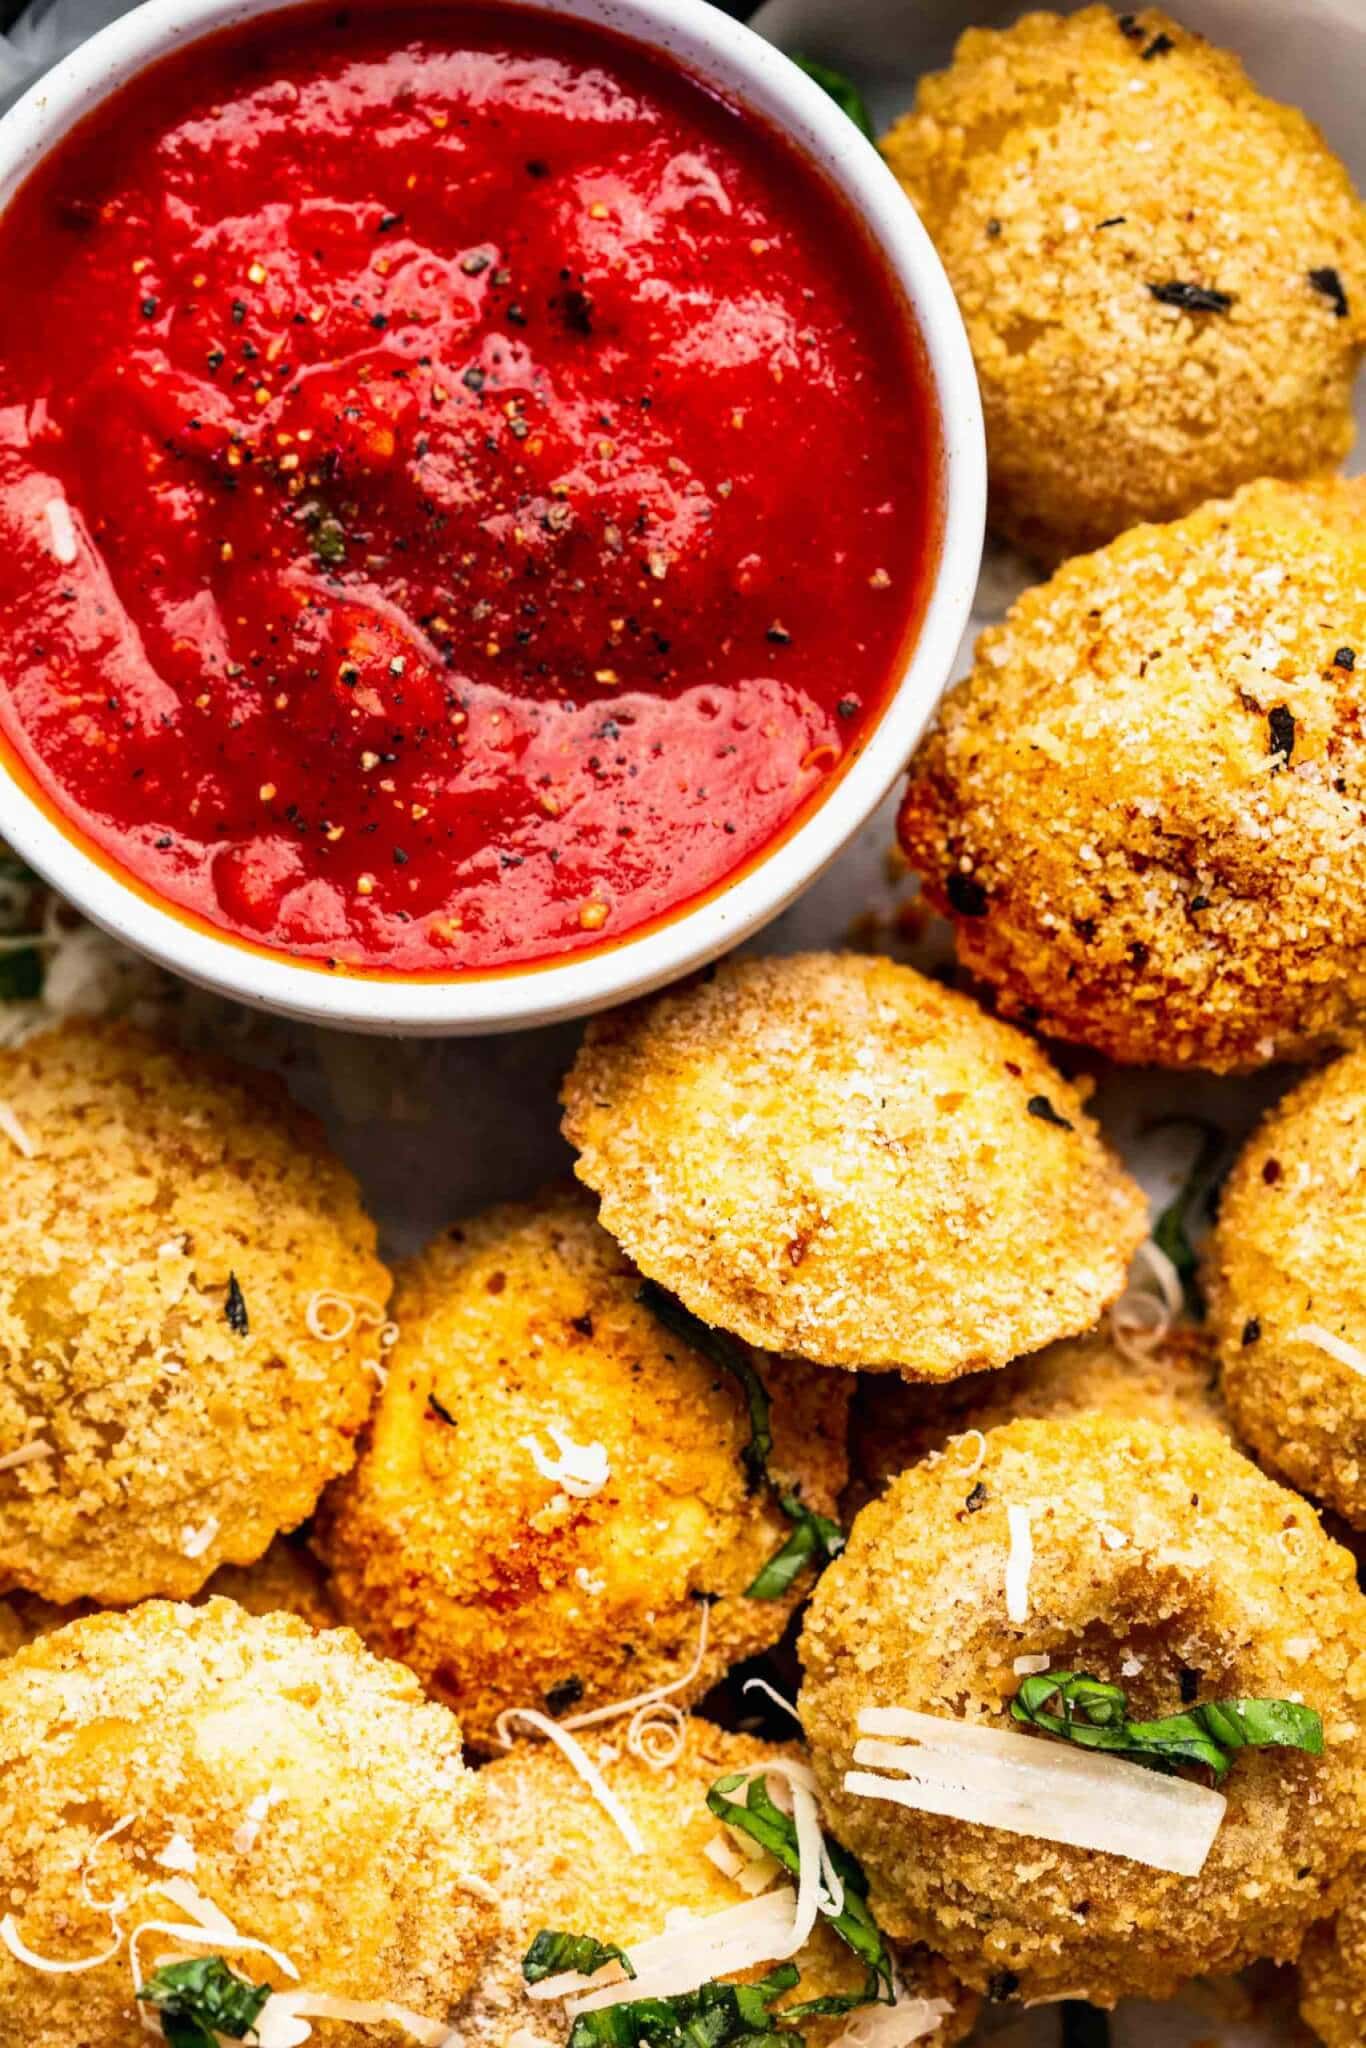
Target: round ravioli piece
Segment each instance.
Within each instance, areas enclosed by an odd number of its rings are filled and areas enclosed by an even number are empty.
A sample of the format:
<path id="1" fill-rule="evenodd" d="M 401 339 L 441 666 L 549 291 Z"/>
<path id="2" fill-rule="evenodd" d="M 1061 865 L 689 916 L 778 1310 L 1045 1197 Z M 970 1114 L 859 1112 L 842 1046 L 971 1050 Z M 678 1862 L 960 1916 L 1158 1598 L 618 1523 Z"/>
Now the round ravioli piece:
<path id="1" fill-rule="evenodd" d="M 979 639 L 973 673 L 949 692 L 913 763 L 899 821 L 902 844 L 932 903 L 954 921 L 961 962 L 993 987 L 1000 1007 L 1052 1033 L 1133 1063 L 1245 1071 L 1357 1033 L 1366 992 L 1366 842 L 1359 825 L 1366 794 L 1366 478 L 1301 485 L 1259 483 L 1167 527 L 1138 527 L 1096 554 L 1069 562 Z"/>
<path id="2" fill-rule="evenodd" d="M 1187 1977 L 1235 1970 L 1257 1958 L 1293 1959 L 1309 1926 L 1333 1910 L 1361 1836 L 1361 1716 L 1366 1707 L 1366 1607 L 1349 1554 L 1328 1540 L 1309 1505 L 1263 1475 L 1214 1431 L 1089 1415 L 1066 1420 L 1016 1421 L 987 1432 L 981 1462 L 969 1476 L 955 1457 L 915 1465 L 857 1517 L 846 1552 L 827 1569 L 812 1599 L 799 1648 L 805 1673 L 799 1704 L 830 1828 L 864 1864 L 877 1917 L 895 1937 L 928 1941 L 969 1984 L 1017 1999 L 1170 1997 Z M 1284 1701 L 1322 1717 L 1322 1754 L 1290 1746 L 1239 1749 L 1220 1789 L 1186 1783 L 1018 1725 L 1010 1709 L 1021 1688 L 1057 1674 L 1083 1675 L 1121 1690 L 1121 1719 L 1150 1722 L 1217 1701 Z"/>
<path id="3" fill-rule="evenodd" d="M 976 1472 L 986 1431 L 1012 1420 L 1063 1418 L 1095 1412 L 1127 1420 L 1148 1420 L 1229 1431 L 1217 1388 L 1217 1366 L 1212 1343 L 1202 1329 L 1178 1327 L 1148 1352 L 1122 1348 L 1107 1330 L 1059 1343 L 995 1372 L 972 1374 L 937 1387 L 909 1385 L 882 1375 L 861 1377 L 850 1411 L 851 1494 L 861 1506 L 912 1464 L 936 1453 L 954 1457 L 967 1475 Z"/>
<path id="4" fill-rule="evenodd" d="M 249 1564 L 310 1513 L 325 1482 L 348 1467 L 377 1383 L 368 1368 L 390 1283 L 354 1181 L 327 1151 L 320 1131 L 268 1077 L 186 1057 L 124 1027 L 77 1024 L 0 1053 L 0 1099 L 7 1111 L 0 1210 L 0 1579 L 58 1602 L 128 1603 L 150 1593 L 194 1594 L 222 1563 Z"/>
<path id="5" fill-rule="evenodd" d="M 490 1831 L 503 1855 L 502 1930 L 476 1990 L 458 2015 L 451 2048 L 561 2048 L 571 2027 L 562 1998 L 530 1998 L 521 1964 L 538 1932 L 579 1932 L 624 1949 L 664 1933 L 670 1914 L 764 1913 L 751 1902 L 791 1884 L 774 1860 L 752 1861 L 753 1839 L 730 1832 L 706 1806 L 707 1791 L 732 1775 L 773 1769 L 764 1787 L 776 1805 L 791 1806 L 787 1769 L 804 1770 L 800 1751 L 728 1733 L 695 1716 L 688 1719 L 673 1760 L 654 1766 L 623 1752 L 618 1741 L 588 1738 L 588 1754 L 639 1834 L 644 1854 L 632 1853 L 618 1826 L 559 1753 L 548 1746 L 522 1744 L 481 1772 Z M 901 2010 L 894 2039 L 921 2048 L 947 2048 L 969 2033 L 978 2003 L 927 1950 L 909 1946 L 893 1953 Z M 774 1999 L 774 2010 L 815 1999 L 856 1995 L 868 1979 L 865 1967 L 824 1921 L 793 1957 L 801 1981 Z M 812 2048 L 827 2048 L 854 2019 L 876 2024 L 887 2008 L 870 2004 L 845 2015 L 804 2017 L 799 2031 Z M 742 1976 L 750 1982 L 778 1967 L 781 1928 L 792 1925 L 792 1908 L 775 1899 L 766 1919 L 769 1947 Z M 747 1787 L 738 1786 L 727 1796 L 743 1804 Z M 766 1938 L 755 1930 L 756 1948 L 763 1952 Z"/>
<path id="6" fill-rule="evenodd" d="M 811 1576 L 799 1569 L 780 1598 L 749 1598 L 745 1590 L 794 1532 L 778 1492 L 828 1517 L 846 1478 L 847 1383 L 797 1363 L 752 1361 L 772 1400 L 771 1486 L 749 1470 L 750 1415 L 743 1384 L 714 1353 L 695 1350 L 640 1299 L 642 1280 L 595 1219 L 589 1200 L 572 1187 L 526 1205 L 500 1208 L 451 1231 L 400 1272 L 395 1312 L 401 1331 L 369 1440 L 355 1472 L 326 1497 L 316 1536 L 341 1613 L 378 1649 L 404 1660 L 459 1713 L 467 1742 L 496 1747 L 498 1715 L 518 1707 L 567 1718 L 678 1680 L 677 1702 L 696 1700 L 734 1663 L 775 1643 Z M 748 1367 L 742 1346 L 728 1355 Z"/>
<path id="7" fill-rule="evenodd" d="M 1123 1288 L 1129 1256 L 1145 1232 L 1146 1206 L 1084 1112 L 1081 1095 L 1022 1034 L 984 1014 L 971 1000 L 893 962 L 850 953 L 728 961 L 711 977 L 594 1021 L 564 1088 L 565 1133 L 580 1152 L 576 1172 L 600 1196 L 602 1221 L 640 1267 L 704 1318 L 756 1344 L 833 1365 L 898 1370 L 909 1379 L 940 1379 L 991 1366 L 1090 1326 Z"/>
<path id="8" fill-rule="evenodd" d="M 922 78 L 913 111 L 895 125 L 881 146 L 937 244 L 965 319 L 981 385 L 989 446 L 991 520 L 998 530 L 1047 560 L 1103 543 L 1138 521 L 1171 518 L 1259 476 L 1301 478 L 1335 466 L 1353 442 L 1351 384 L 1366 338 L 1366 219 L 1347 171 L 1304 116 L 1259 94 L 1237 61 L 1150 7 L 1122 16 L 1095 5 L 1069 16 L 1033 12 L 1003 31 L 969 29 L 949 69 Z"/>
<path id="9" fill-rule="evenodd" d="M 1359 1873 L 1357 1889 L 1334 1922 L 1312 1932 L 1300 1958 L 1300 2013 L 1326 2048 L 1359 2048 L 1366 2035 L 1366 1903 L 1361 1895 Z"/>
<path id="10" fill-rule="evenodd" d="M 1245 1148 L 1223 1190 L 1218 1221 L 1208 1247 L 1207 1287 L 1222 1360 L 1224 1393 L 1236 1427 L 1262 1461 L 1301 1490 L 1333 1508 L 1357 1529 L 1366 1530 L 1366 1050 L 1345 1055 L 1292 1091 L 1267 1117 Z"/>
<path id="11" fill-rule="evenodd" d="M 125 2048 L 157 2007 L 136 2001 L 134 1967 L 150 1991 L 167 1961 L 190 1957 L 281 1994 L 266 2034 L 300 2041 L 299 2020 L 328 1999 L 359 2002 L 323 2027 L 329 2048 L 375 2048 L 375 2026 L 391 2003 L 429 2031 L 399 2026 L 394 2040 L 431 2038 L 475 1981 L 495 1924 L 496 1858 L 484 1835 L 479 1781 L 462 1766 L 457 1723 L 406 1671 L 373 1658 L 349 1631 L 315 1632 L 292 1616 L 254 1617 L 219 1599 L 200 1609 L 152 1601 L 124 1614 L 93 1615 L 45 1637 L 0 1667 L 0 2037 L 34 2048 Z"/>

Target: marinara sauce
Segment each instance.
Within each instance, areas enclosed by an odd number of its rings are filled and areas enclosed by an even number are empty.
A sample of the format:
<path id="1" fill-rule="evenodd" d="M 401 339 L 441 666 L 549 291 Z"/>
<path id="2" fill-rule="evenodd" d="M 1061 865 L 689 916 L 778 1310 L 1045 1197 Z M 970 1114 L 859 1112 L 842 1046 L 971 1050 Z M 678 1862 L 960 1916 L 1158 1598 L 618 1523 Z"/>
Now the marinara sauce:
<path id="1" fill-rule="evenodd" d="M 0 729 L 38 792 L 111 864 L 184 913 L 257 944 L 342 969 L 442 974 L 542 961 L 638 931 L 741 872 L 828 789 L 880 713 L 919 616 L 939 541 L 938 431 L 917 335 L 875 253 L 836 195 L 786 141 L 679 70 L 600 30 L 519 9 L 390 6 L 279 14 L 188 47 L 119 92 L 35 171 L 0 226 Z"/>

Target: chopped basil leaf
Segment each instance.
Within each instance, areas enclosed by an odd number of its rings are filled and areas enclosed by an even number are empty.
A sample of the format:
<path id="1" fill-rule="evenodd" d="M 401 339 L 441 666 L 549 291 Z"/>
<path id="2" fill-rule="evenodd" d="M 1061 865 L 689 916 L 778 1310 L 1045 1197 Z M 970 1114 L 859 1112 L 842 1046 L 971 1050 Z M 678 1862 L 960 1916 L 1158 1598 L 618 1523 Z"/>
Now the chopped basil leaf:
<path id="1" fill-rule="evenodd" d="M 782 1511 L 795 1523 L 791 1536 L 764 1566 L 745 1590 L 745 1597 L 762 1600 L 781 1599 L 806 1565 L 814 1563 L 819 1569 L 843 1550 L 846 1540 L 844 1532 L 836 1522 L 805 1507 L 796 1492 L 781 1492 L 778 1497 Z"/>
<path id="2" fill-rule="evenodd" d="M 857 1860 L 827 1836 L 826 1850 L 845 1891 L 841 1913 L 828 1917 L 828 1924 L 868 1968 L 868 1978 L 861 1993 L 851 1999 L 852 2006 L 873 2002 L 893 2003 L 895 1996 L 891 1962 L 884 1939 L 867 1903 L 868 1882 Z M 707 1793 L 707 1807 L 721 1822 L 752 1839 L 794 1877 L 801 1871 L 795 1820 L 780 1809 L 769 1795 L 763 1775 L 731 1774 L 717 1781 Z M 814 2000 L 801 2011 L 851 2009 L 845 2006 L 830 2007 Z M 730 1796 L 744 1788 L 743 1802 Z"/>
<path id="3" fill-rule="evenodd" d="M 1238 1749 L 1283 1745 L 1317 1756 L 1323 1749 L 1322 1722 L 1316 1711 L 1289 1701 L 1237 1699 L 1209 1702 L 1154 1721 L 1130 1721 L 1125 1690 L 1085 1674 L 1058 1672 L 1026 1677 L 1011 1704 L 1012 1717 L 1086 1748 L 1116 1754 L 1146 1767 L 1169 1772 L 1181 1764 L 1204 1765 L 1219 1780 L 1225 1776 Z"/>
<path id="4" fill-rule="evenodd" d="M 694 1991 L 669 1997 L 629 2001 L 578 2016 L 570 2033 L 567 2048 L 803 2048 L 802 2037 L 794 2031 L 777 2032 L 769 2009 L 778 1995 L 799 1983 L 799 1971 L 788 1962 L 753 1984 L 707 1982 Z"/>
<path id="5" fill-rule="evenodd" d="M 875 141 L 875 131 L 862 93 L 852 80 L 837 69 L 794 53 L 791 61 L 825 91 L 869 141 Z"/>
<path id="6" fill-rule="evenodd" d="M 1218 1127 L 1202 1118 L 1182 1117 L 1162 1118 L 1146 1127 L 1149 1132 L 1174 1125 L 1188 1126 L 1200 1134 L 1199 1149 L 1179 1189 L 1157 1218 L 1153 1230 L 1153 1241 L 1169 1257 L 1181 1281 L 1187 1311 L 1195 1320 L 1202 1320 L 1205 1312 L 1204 1299 L 1198 1283 L 1198 1258 L 1189 1233 L 1189 1220 L 1198 1197 L 1211 1177 L 1224 1145 L 1224 1137 Z"/>
<path id="7" fill-rule="evenodd" d="M 168 1964 L 148 1977 L 137 1995 L 140 2001 L 154 2007 L 159 2013 L 162 2031 L 171 2048 L 217 2048 L 216 2036 L 242 2041 L 255 2031 L 255 2024 L 273 1989 L 268 1983 L 254 1985 L 234 1972 L 221 1956 L 206 1956 Z"/>
<path id="8" fill-rule="evenodd" d="M 249 1335 L 249 1313 L 236 1273 L 230 1271 L 226 1298 L 224 1306 L 224 1315 L 230 1329 L 238 1336 Z"/>
<path id="9" fill-rule="evenodd" d="M 618 1946 L 601 1942 L 589 1935 L 542 1929 L 535 1936 L 522 1962 L 522 1974 L 527 1983 L 537 1983 L 563 1971 L 573 1971 L 589 1977 L 610 1962 L 619 1962 L 627 1978 L 634 1979 L 636 1972 L 626 1952 Z"/>
<path id="10" fill-rule="evenodd" d="M 807 1563 L 821 1567 L 844 1548 L 844 1534 L 837 1524 L 805 1507 L 795 1491 L 778 1488 L 767 1467 L 773 1446 L 769 1398 L 760 1378 L 738 1342 L 727 1333 L 705 1323 L 668 1292 L 647 1279 L 638 1291 L 637 1299 L 675 1336 L 737 1380 L 749 1405 L 750 1437 L 741 1454 L 751 1492 L 767 1486 L 782 1511 L 795 1524 L 792 1534 L 746 1590 L 745 1597 L 767 1600 L 782 1597 Z"/>

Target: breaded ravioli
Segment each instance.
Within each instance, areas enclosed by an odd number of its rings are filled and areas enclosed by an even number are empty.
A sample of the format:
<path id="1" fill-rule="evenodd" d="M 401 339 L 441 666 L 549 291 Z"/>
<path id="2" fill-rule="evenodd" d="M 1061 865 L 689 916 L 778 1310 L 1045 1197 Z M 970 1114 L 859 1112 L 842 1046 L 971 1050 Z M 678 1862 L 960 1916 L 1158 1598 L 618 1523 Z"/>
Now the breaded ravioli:
<path id="1" fill-rule="evenodd" d="M 728 1369 L 683 1342 L 638 1298 L 642 1280 L 572 1186 L 529 1204 L 499 1208 L 448 1232 L 400 1272 L 395 1312 L 401 1331 L 367 1445 L 353 1474 L 326 1497 L 316 1535 L 341 1612 L 377 1649 L 404 1660 L 459 1714 L 467 1743 L 493 1747 L 499 1713 L 518 1706 L 567 1717 L 687 1677 L 678 1702 L 697 1700 L 734 1663 L 775 1643 L 811 1577 L 799 1571 L 783 1598 L 749 1599 L 745 1590 L 792 1534 L 793 1524 L 746 1464 L 751 1425 L 744 1389 Z M 754 1361 L 773 1400 L 771 1477 L 816 1512 L 831 1515 L 845 1479 L 848 1383 L 800 1363 Z"/>
<path id="2" fill-rule="evenodd" d="M 1225 1396 L 1236 1428 L 1266 1464 L 1302 1491 L 1333 1508 L 1355 1527 L 1366 1531 L 1366 1050 L 1349 1053 L 1291 1091 L 1265 1119 L 1238 1159 L 1222 1193 L 1218 1222 L 1207 1249 L 1207 1282 L 1213 1323 L 1219 1335 Z"/>
<path id="3" fill-rule="evenodd" d="M 257 1618 L 220 1599 L 200 1609 L 160 1602 L 76 1621 L 0 1665 L 0 1898 L 7 1916 L 0 1945 L 0 2038 L 34 2048 L 126 2048 L 149 2013 L 134 2000 L 134 1962 L 147 1980 L 173 1956 L 218 1957 L 238 1975 L 300 1999 L 389 2001 L 434 2025 L 446 2022 L 476 1977 L 495 1926 L 495 1857 L 483 1832 L 479 1781 L 462 1766 L 457 1723 L 402 1668 L 375 1660 L 348 1630 L 316 1633 L 294 1617 Z M 328 2020 L 328 2048 L 374 2048 L 376 2012 Z M 60 1976 L 42 1965 L 91 1964 Z"/>
<path id="4" fill-rule="evenodd" d="M 822 1791 L 826 1824 L 865 1865 L 874 1912 L 894 1936 L 930 1942 L 967 1982 L 1031 2001 L 1075 1995 L 1106 2006 L 1127 1995 L 1163 1999 L 1190 1976 L 1235 1970 L 1257 1958 L 1293 1959 L 1309 1926 L 1333 1910 L 1360 1839 L 1363 1781 L 1360 1726 L 1366 1709 L 1366 1608 L 1348 1553 L 1328 1540 L 1310 1506 L 1263 1475 L 1215 1431 L 1093 1416 L 1011 1423 L 987 1433 L 981 1462 L 970 1477 L 956 1458 L 916 1464 L 857 1517 L 848 1546 L 817 1585 L 799 1647 L 805 1674 L 798 1704 Z M 1013 1724 L 1009 1706 L 1028 1674 L 1080 1673 L 1124 1689 L 1129 1719 L 1145 1722 L 1218 1700 L 1280 1700 L 1307 1706 L 1323 1717 L 1322 1755 L 1287 1747 L 1241 1749 L 1220 1788 L 1228 1803 L 1206 1856 L 1183 1874 L 1149 1860 L 1174 1850 L 1185 1823 L 1171 1807 L 1171 1780 L 1127 1765 L 1127 1791 L 1075 1778 L 1086 1752 Z M 964 1769 L 965 1798 L 937 1814 L 845 1788 L 864 1714 L 879 1707 L 932 1716 L 941 1765 L 977 1741 Z M 1001 1789 L 981 1737 L 994 1730 L 1065 1773 L 1044 1796 L 1046 1816 L 1078 1807 L 1117 1845 L 1139 1799 L 1146 1855 L 1128 1835 L 1116 1852 L 1043 1838 L 1028 1827 L 1018 1764 L 991 1818 L 960 1818 L 963 1803 Z"/>
<path id="5" fill-rule="evenodd" d="M 1081 1095 L 1025 1036 L 908 967 L 852 953 L 727 961 L 712 976 L 593 1021 L 564 1089 L 564 1131 L 579 1152 L 576 1172 L 600 1196 L 602 1221 L 638 1265 L 705 1319 L 757 1344 L 832 1365 L 897 1370 L 909 1379 L 940 1379 L 1003 1363 L 1054 1339 L 1087 1330 L 1123 1286 L 1129 1256 L 1144 1234 L 1146 1206 L 1085 1113 Z"/>
<path id="6" fill-rule="evenodd" d="M 1300 2014 L 1326 2048 L 1360 2048 L 1366 2037 L 1366 1902 L 1363 1898 L 1359 1879 L 1337 1920 L 1311 1933 L 1300 1959 Z"/>
<path id="7" fill-rule="evenodd" d="M 452 2048 L 563 2048 L 569 2026 L 562 2001 L 529 1999 L 520 1962 L 542 1929 L 578 1932 L 624 1947 L 664 1932 L 669 1914 L 713 1915 L 736 1909 L 756 1894 L 753 1882 L 740 1886 L 712 1857 L 753 1877 L 754 1869 L 706 1806 L 707 1790 L 731 1773 L 800 1760 L 801 1752 L 728 1733 L 694 1715 L 688 1722 L 675 1760 L 656 1768 L 623 1752 L 618 1742 L 589 1738 L 588 1752 L 641 1835 L 645 1855 L 633 1854 L 613 1821 L 560 1754 L 547 1745 L 521 1745 L 480 1773 L 490 1832 L 502 1854 L 502 1931 L 477 1987 L 457 2017 Z M 904 2016 L 905 2037 L 921 2048 L 947 2048 L 970 2031 L 977 2003 L 937 1959 L 917 1947 L 897 1954 L 901 1996 L 918 2004 Z M 801 1980 L 776 2006 L 856 1993 L 865 1982 L 866 1969 L 828 1927 L 820 1925 L 794 1958 Z M 825 2048 L 848 2024 L 852 2015 L 803 2019 L 800 2031 L 813 2048 Z M 786 1784 L 776 1775 L 767 1788 L 778 1802 L 791 1797 Z M 773 1864 L 767 1890 L 790 1882 Z M 742 1973 L 751 1980 L 776 1964 L 771 1959 Z M 875 2018 L 881 2009 L 871 2005 L 854 2010 Z"/>
<path id="8" fill-rule="evenodd" d="M 971 28 L 960 38 L 951 67 L 921 79 L 914 108 L 883 140 L 883 153 L 915 203 L 945 264 L 967 326 L 982 390 L 989 451 L 991 520 L 1000 532 L 1047 560 L 1102 544 L 1137 521 L 1170 519 L 1260 476 L 1302 478 L 1335 466 L 1352 444 L 1352 378 L 1366 340 L 1366 218 L 1347 171 L 1303 115 L 1258 93 L 1237 61 L 1150 7 L 1122 16 L 1095 5 L 1067 17 L 1033 12 L 1003 31 Z"/>
<path id="9" fill-rule="evenodd" d="M 1213 1344 L 1202 1329 L 1181 1326 L 1146 1354 L 1122 1349 L 1107 1330 L 1059 1343 L 997 1371 L 969 1375 L 941 1386 L 910 1385 L 883 1375 L 861 1377 L 852 1405 L 850 1434 L 851 1494 L 861 1506 L 909 1466 L 938 1452 L 957 1460 L 966 1473 L 975 1471 L 984 1432 L 1013 1419 L 1065 1418 L 1097 1411 L 1113 1417 L 1229 1429 L 1215 1386 L 1217 1371 Z"/>
<path id="10" fill-rule="evenodd" d="M 1300 1058 L 1358 1029 L 1366 990 L 1366 738 L 1366 478 L 1298 485 L 1259 482 L 1172 525 L 1140 527 L 1031 590 L 978 643 L 973 673 L 950 691 L 914 760 L 900 818 L 901 841 L 932 902 L 954 920 L 962 963 L 992 986 L 1001 1010 L 1129 1063 L 1247 1070 L 1280 1058 Z"/>
<path id="11" fill-rule="evenodd" d="M 347 1468 L 377 1385 L 367 1365 L 390 1284 L 353 1179 L 328 1152 L 319 1129 L 267 1077 L 184 1056 L 122 1026 L 70 1025 L 0 1054 L 0 1098 L 13 1120 L 0 1185 L 0 1458 L 0 1580 L 62 1604 L 85 1598 L 116 1606 L 152 1593 L 192 1595 L 222 1563 L 249 1564 L 310 1513 L 325 1482 Z M 319 1300 L 347 1296 L 346 1313 L 319 1320 Z"/>

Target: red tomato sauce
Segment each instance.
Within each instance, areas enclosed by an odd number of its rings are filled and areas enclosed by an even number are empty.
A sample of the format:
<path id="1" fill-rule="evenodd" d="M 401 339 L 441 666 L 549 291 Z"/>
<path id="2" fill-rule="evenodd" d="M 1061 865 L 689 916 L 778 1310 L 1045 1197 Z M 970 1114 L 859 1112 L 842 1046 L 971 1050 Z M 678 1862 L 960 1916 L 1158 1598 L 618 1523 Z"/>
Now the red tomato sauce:
<path id="1" fill-rule="evenodd" d="M 444 974 L 545 960 L 638 931 L 734 877 L 820 799 L 876 723 L 917 624 L 939 543 L 939 436 L 918 336 L 863 234 L 819 175 L 781 138 L 670 66 L 601 31 L 511 9 L 426 7 L 297 12 L 216 36 L 164 61 L 97 111 L 22 186 L 0 226 L 0 729 L 41 796 L 109 863 L 182 912 L 261 946 L 349 970 Z"/>

